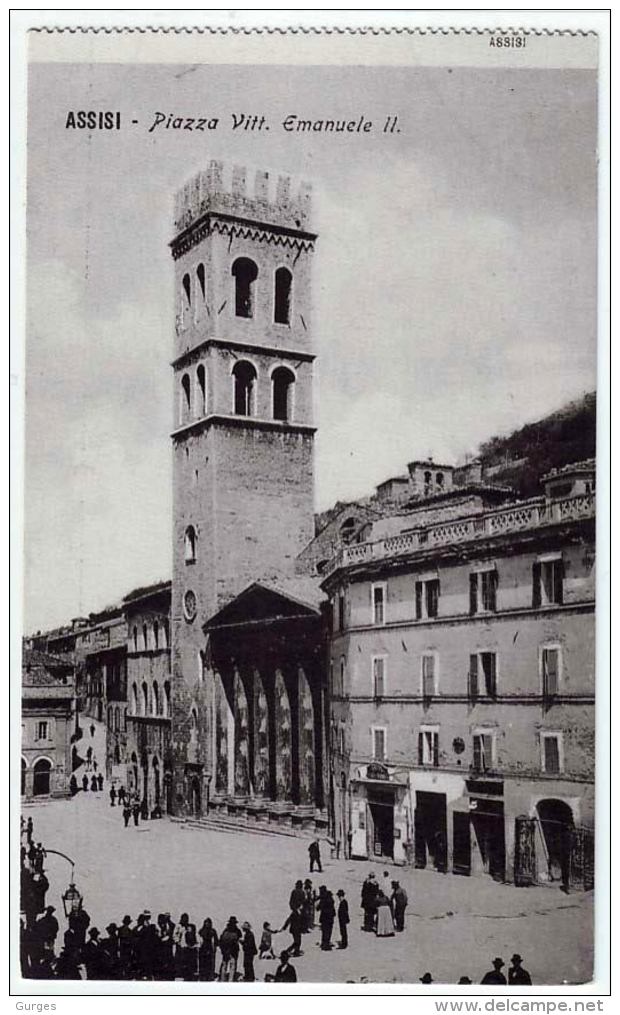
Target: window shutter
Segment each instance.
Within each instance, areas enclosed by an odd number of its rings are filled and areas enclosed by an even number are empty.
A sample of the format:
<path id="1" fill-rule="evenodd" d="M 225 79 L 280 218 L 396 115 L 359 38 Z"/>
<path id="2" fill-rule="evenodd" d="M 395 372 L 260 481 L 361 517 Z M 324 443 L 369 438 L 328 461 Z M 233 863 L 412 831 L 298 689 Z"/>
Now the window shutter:
<path id="1" fill-rule="evenodd" d="M 476 654 L 470 655 L 468 690 L 470 701 L 475 702 L 478 697 L 478 658 Z"/>
<path id="2" fill-rule="evenodd" d="M 433 748 L 433 765 L 438 768 L 439 760 L 439 740 L 438 733 L 436 732 L 432 734 Z"/>
<path id="3" fill-rule="evenodd" d="M 485 690 L 488 696 L 492 697 L 496 697 L 496 657 L 495 653 L 484 653 L 484 664 Z"/>
<path id="4" fill-rule="evenodd" d="M 425 698 L 429 698 L 433 696 L 435 692 L 435 682 L 434 663 L 435 661 L 433 656 L 428 655 L 423 657 L 422 667 L 423 665 L 423 695 Z"/>
<path id="5" fill-rule="evenodd" d="M 469 575 L 469 587 L 470 609 L 470 614 L 476 614 L 477 612 L 478 577 L 477 572 Z"/>
<path id="6" fill-rule="evenodd" d="M 563 604 L 563 589 L 564 567 L 563 561 L 560 559 L 554 562 L 553 571 L 553 600 L 555 604 Z"/>
<path id="7" fill-rule="evenodd" d="M 483 757 L 484 771 L 489 771 L 493 766 L 492 748 L 493 740 L 491 735 L 486 734 L 482 736 L 483 746 Z"/>
<path id="8" fill-rule="evenodd" d="M 548 698 L 556 695 L 558 691 L 558 651 L 554 649 L 545 649 L 543 652 L 543 692 L 545 697 Z"/>
<path id="9" fill-rule="evenodd" d="M 423 733 L 420 731 L 418 734 L 418 764 L 421 765 L 423 764 L 424 752 L 423 737 Z"/>
<path id="10" fill-rule="evenodd" d="M 473 767 L 475 771 L 481 771 L 481 736 L 476 734 L 473 738 Z"/>
<path id="11" fill-rule="evenodd" d="M 489 579 L 489 610 L 496 613 L 497 607 L 497 597 L 498 575 L 497 571 L 493 570 L 490 574 Z"/>
<path id="12" fill-rule="evenodd" d="M 553 736 L 547 736 L 543 738 L 545 762 L 545 772 L 555 774 L 559 773 L 559 747 L 557 737 Z"/>
<path id="13" fill-rule="evenodd" d="M 422 619 L 422 606 L 423 584 L 420 582 L 416 582 L 415 585 L 416 611 L 416 619 Z"/>
<path id="14" fill-rule="evenodd" d="M 541 563 L 536 561 L 533 565 L 533 602 L 532 600 L 533 607 L 540 607 L 541 603 Z"/>

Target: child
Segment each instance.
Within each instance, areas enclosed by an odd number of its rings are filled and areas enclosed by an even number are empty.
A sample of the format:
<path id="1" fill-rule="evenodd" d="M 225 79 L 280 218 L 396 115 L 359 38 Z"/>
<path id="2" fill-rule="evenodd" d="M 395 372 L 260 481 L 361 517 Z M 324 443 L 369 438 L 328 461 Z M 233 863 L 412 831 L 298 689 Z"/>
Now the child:
<path id="1" fill-rule="evenodd" d="M 270 926 L 269 922 L 264 922 L 262 934 L 259 949 L 259 959 L 275 959 L 275 954 L 273 950 L 272 940 L 272 936 L 274 932 Z"/>

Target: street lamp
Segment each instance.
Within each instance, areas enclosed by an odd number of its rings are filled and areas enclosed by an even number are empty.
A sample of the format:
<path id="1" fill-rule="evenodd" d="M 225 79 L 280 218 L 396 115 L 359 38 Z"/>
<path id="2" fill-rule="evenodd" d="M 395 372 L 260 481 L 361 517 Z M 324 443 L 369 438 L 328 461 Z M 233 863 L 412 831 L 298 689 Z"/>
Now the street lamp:
<path id="1" fill-rule="evenodd" d="M 65 916 L 69 919 L 71 915 L 77 912 L 81 909 L 83 898 L 81 894 L 73 882 L 72 880 L 68 888 L 62 896 L 63 905 L 65 912 Z"/>
<path id="2" fill-rule="evenodd" d="M 72 914 L 77 913 L 82 907 L 83 897 L 75 885 L 74 880 L 74 863 L 72 859 L 63 853 L 59 851 L 51 849 L 47 849 L 45 854 L 51 854 L 58 855 L 70 863 L 72 869 L 70 883 L 68 888 L 61 896 L 66 917 L 69 919 Z"/>

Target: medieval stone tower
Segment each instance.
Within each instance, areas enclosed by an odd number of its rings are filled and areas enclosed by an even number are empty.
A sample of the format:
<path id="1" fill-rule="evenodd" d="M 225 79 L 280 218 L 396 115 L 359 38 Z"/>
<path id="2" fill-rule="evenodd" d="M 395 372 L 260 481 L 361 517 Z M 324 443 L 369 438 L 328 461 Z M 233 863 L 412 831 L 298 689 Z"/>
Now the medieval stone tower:
<path id="1" fill-rule="evenodd" d="M 313 355 L 311 337 L 311 264 L 316 236 L 309 230 L 310 188 L 282 176 L 272 180 L 268 172 L 258 172 L 250 182 L 245 167 L 228 169 L 214 161 L 178 193 L 175 210 L 175 236 L 170 245 L 175 265 L 176 310 L 174 360 L 172 655 L 173 809 L 179 813 L 200 810 L 212 772 L 211 685 L 204 622 L 254 580 L 269 572 L 286 569 L 313 536 Z"/>

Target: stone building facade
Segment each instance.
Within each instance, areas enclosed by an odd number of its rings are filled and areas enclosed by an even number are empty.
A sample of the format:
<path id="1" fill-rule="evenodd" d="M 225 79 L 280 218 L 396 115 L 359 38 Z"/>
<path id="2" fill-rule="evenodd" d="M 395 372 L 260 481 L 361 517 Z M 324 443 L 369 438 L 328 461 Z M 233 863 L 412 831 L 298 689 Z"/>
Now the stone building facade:
<path id="1" fill-rule="evenodd" d="M 23 798 L 68 796 L 71 771 L 71 738 L 75 728 L 75 693 L 73 665 L 66 660 L 39 650 L 30 648 L 24 650 L 22 666 L 22 731 L 21 754 L 21 794 Z"/>
<path id="2" fill-rule="evenodd" d="M 555 496 L 555 477 L 546 477 L 546 496 L 497 506 L 474 506 L 465 488 L 445 492 L 445 520 L 436 515 L 442 504 L 435 495 L 428 511 L 423 499 L 412 504 L 398 531 L 379 522 L 369 540 L 345 549 L 335 559 L 323 584 L 331 599 L 334 624 L 330 653 L 333 775 L 336 831 L 357 857 L 381 856 L 463 874 L 482 874 L 523 883 L 568 877 L 582 885 L 592 878 L 594 803 L 594 462 L 565 470 L 561 497 Z"/>

